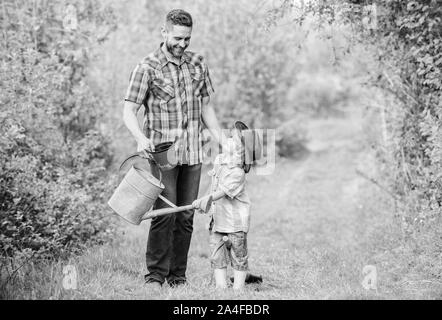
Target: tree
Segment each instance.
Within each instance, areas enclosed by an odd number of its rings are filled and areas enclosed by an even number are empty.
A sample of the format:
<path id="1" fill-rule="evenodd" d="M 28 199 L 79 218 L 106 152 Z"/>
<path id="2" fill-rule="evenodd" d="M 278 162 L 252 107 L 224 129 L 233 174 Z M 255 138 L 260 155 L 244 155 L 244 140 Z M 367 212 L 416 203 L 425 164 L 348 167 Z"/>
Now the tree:
<path id="1" fill-rule="evenodd" d="M 106 170 L 112 159 L 108 140 L 99 132 L 99 119 L 104 109 L 100 104 L 100 97 L 89 89 L 87 82 L 87 67 L 95 46 L 105 40 L 107 36 L 115 27 L 114 16 L 111 10 L 89 0 L 78 1 L 73 5 L 66 5 L 64 1 L 28 1 L 6 0 L 1 3 L 2 46 L 0 50 L 0 169 L 0 251 L 2 255 L 11 256 L 21 252 L 33 252 L 35 256 L 50 257 L 77 250 L 92 242 L 99 241 L 110 232 L 109 221 L 106 217 L 105 200 L 110 190 Z"/>

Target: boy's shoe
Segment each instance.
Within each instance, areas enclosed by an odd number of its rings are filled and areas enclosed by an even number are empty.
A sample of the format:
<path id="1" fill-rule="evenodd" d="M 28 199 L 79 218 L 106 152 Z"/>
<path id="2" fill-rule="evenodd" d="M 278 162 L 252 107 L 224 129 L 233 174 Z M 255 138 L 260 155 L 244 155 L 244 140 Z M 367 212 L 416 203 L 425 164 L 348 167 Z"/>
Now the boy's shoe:
<path id="1" fill-rule="evenodd" d="M 246 275 L 245 284 L 262 283 L 263 281 L 262 276 L 257 276 L 249 273 Z M 234 282 L 234 278 L 232 276 L 230 279 L 232 283 Z"/>

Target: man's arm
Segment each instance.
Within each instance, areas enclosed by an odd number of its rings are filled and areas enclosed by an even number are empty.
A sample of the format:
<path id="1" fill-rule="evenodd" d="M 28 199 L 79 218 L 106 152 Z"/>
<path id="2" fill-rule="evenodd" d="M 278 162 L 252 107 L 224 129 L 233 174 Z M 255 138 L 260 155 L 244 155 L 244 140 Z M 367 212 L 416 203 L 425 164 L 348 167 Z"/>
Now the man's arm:
<path id="1" fill-rule="evenodd" d="M 123 120 L 126 126 L 129 130 L 137 142 L 137 151 L 147 150 L 152 151 L 154 150 L 154 146 L 153 142 L 144 135 L 139 126 L 137 117 L 137 113 L 141 105 L 130 101 L 125 101 L 124 106 L 123 116 Z"/>
<path id="2" fill-rule="evenodd" d="M 227 138 L 226 137 L 222 131 L 217 118 L 215 112 L 213 108 L 209 103 L 210 99 L 209 97 L 204 97 L 202 100 L 202 118 L 204 123 L 209 130 L 211 134 L 220 145 L 223 146 Z"/>

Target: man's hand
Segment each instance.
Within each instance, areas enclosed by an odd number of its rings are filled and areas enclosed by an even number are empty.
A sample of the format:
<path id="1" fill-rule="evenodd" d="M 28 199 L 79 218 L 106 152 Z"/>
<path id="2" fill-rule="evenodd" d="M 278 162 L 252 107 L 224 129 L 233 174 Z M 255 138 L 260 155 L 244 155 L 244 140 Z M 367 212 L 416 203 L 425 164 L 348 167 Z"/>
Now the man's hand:
<path id="1" fill-rule="evenodd" d="M 224 135 L 223 131 L 220 126 L 213 107 L 209 103 L 209 99 L 210 98 L 206 97 L 202 99 L 202 118 L 203 122 L 209 130 L 212 136 L 217 143 L 222 147 L 227 137 Z"/>
<path id="2" fill-rule="evenodd" d="M 139 152 L 145 150 L 152 152 L 155 150 L 155 147 L 152 141 L 143 135 L 137 139 L 137 151 Z"/>

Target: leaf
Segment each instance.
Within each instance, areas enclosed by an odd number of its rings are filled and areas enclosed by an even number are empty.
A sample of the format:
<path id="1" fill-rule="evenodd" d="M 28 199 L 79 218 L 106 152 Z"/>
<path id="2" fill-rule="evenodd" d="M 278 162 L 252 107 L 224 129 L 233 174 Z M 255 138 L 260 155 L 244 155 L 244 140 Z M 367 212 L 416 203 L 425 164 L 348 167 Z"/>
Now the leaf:
<path id="1" fill-rule="evenodd" d="M 416 10 L 415 9 L 417 5 L 417 2 L 413 1 L 409 1 L 411 2 L 408 2 L 407 6 L 407 10 L 410 11 Z"/>

